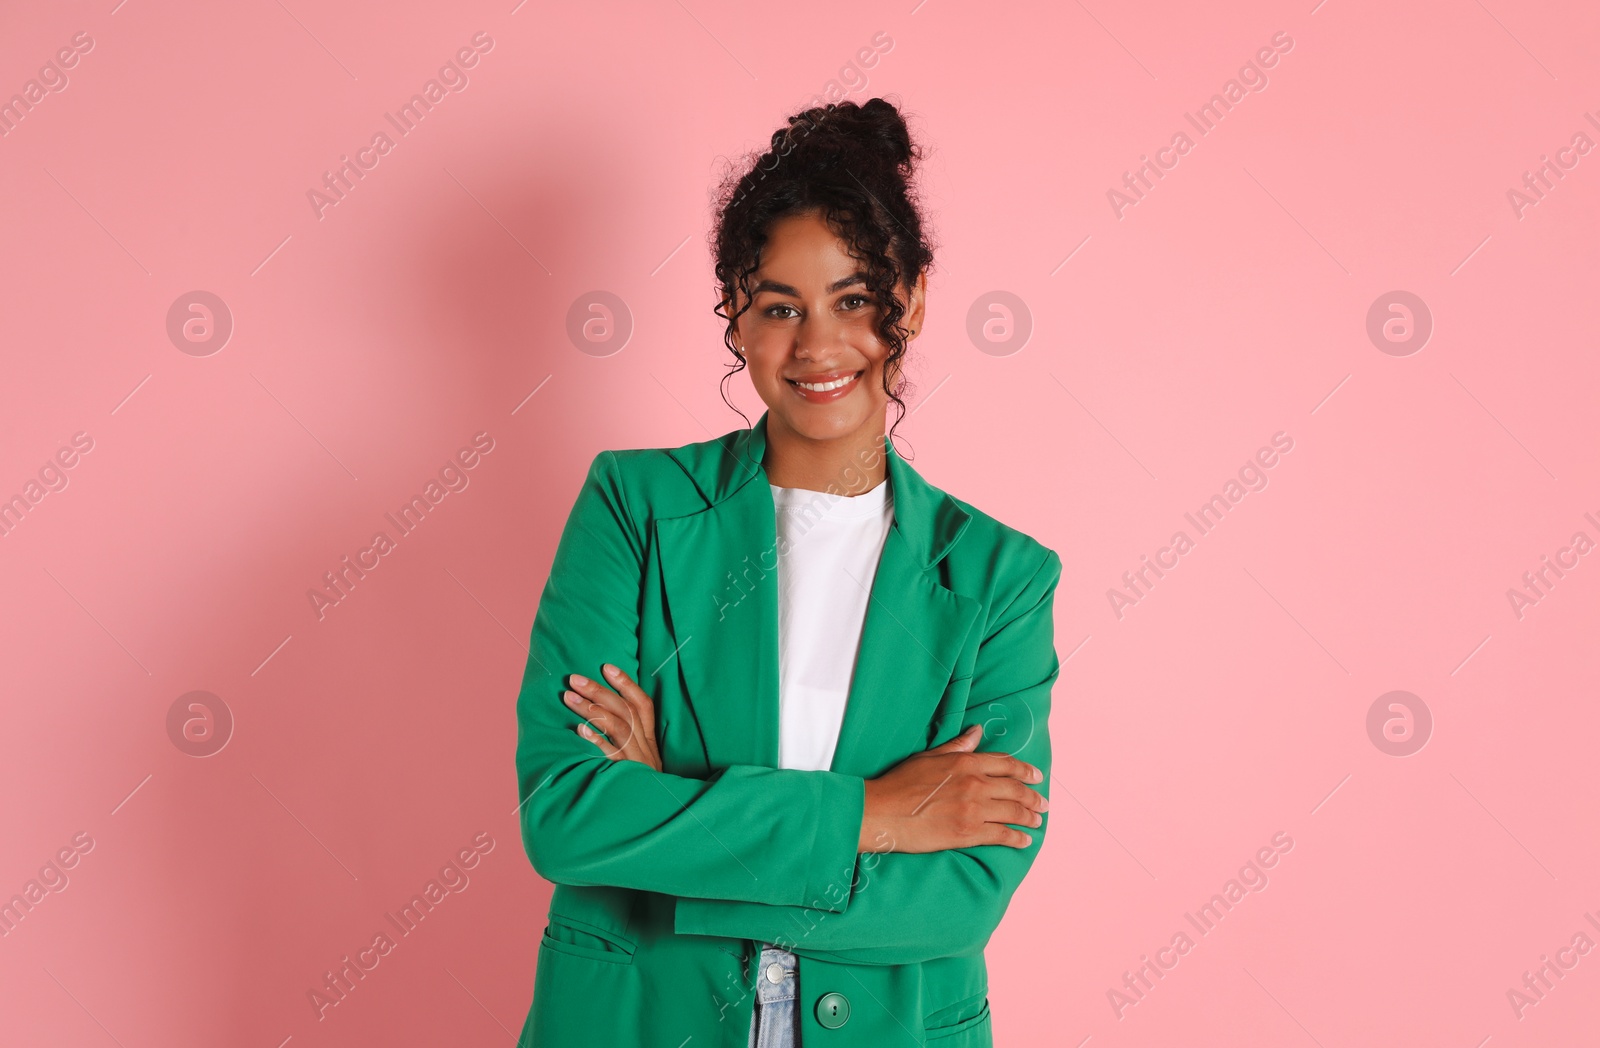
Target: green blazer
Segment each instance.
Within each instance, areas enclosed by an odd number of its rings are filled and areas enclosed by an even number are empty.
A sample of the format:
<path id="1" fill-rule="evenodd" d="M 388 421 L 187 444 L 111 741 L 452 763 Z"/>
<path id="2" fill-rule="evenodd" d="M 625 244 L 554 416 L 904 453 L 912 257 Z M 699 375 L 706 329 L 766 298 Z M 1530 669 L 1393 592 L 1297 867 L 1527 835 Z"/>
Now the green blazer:
<path id="1" fill-rule="evenodd" d="M 778 619 L 775 509 L 764 467 L 767 414 L 753 427 L 680 448 L 604 451 L 594 458 L 561 536 L 533 624 L 528 661 L 517 704 L 519 807 L 524 848 L 538 874 L 555 885 L 538 953 L 532 1004 L 518 1044 L 540 1048 L 746 1048 L 755 994 L 752 958 L 763 941 L 794 951 L 804 1048 L 977 1047 L 993 1044 L 983 949 L 1042 843 L 1049 815 L 1026 849 L 995 845 L 923 854 L 857 852 L 866 780 L 981 721 L 981 750 L 1010 752 L 1049 774 L 1048 713 L 1059 666 L 1053 638 L 1053 596 L 1061 571 L 1057 553 L 929 484 L 885 441 L 894 515 L 877 570 L 837 748 L 829 771 L 778 769 Z M 598 679 L 607 660 L 623 668 L 655 699 L 663 770 L 609 759 L 574 731 L 580 719 L 559 699 L 571 672 Z"/>

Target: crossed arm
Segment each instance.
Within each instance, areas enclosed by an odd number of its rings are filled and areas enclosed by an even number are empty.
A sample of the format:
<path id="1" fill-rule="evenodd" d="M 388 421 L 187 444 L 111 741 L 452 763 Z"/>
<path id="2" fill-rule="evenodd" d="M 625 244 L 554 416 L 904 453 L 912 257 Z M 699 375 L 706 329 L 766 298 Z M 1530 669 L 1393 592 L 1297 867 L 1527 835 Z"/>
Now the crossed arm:
<path id="1" fill-rule="evenodd" d="M 1026 848 L 994 844 L 922 853 L 861 849 L 866 783 L 860 776 L 734 764 L 703 780 L 667 774 L 639 758 L 613 759 L 614 742 L 577 733 L 582 718 L 561 700 L 566 675 L 614 664 L 630 678 L 637 673 L 638 596 L 643 554 L 611 453 L 595 458 L 564 531 L 536 618 L 518 709 L 518 766 L 524 845 L 538 873 L 556 883 L 629 887 L 676 896 L 675 932 L 775 941 L 798 953 L 856 963 L 901 964 L 979 951 L 984 947 L 1042 843 L 1047 823 L 1036 828 Z M 1053 596 L 1060 574 L 1060 558 L 1048 551 L 1026 587 L 992 621 L 977 658 L 962 726 L 984 725 L 982 748 L 1007 752 L 1045 772 L 1039 791 L 1048 797 L 1050 691 L 1059 671 L 1053 640 Z"/>

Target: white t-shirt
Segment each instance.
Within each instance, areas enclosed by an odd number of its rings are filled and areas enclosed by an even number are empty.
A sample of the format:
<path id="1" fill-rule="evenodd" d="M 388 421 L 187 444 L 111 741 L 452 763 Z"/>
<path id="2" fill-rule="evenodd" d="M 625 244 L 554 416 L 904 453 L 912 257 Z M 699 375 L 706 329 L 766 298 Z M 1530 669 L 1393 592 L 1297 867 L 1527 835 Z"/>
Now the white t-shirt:
<path id="1" fill-rule="evenodd" d="M 893 516 L 893 502 L 887 478 L 871 490 L 853 497 L 806 489 L 773 486 L 779 552 L 780 768 L 829 771 L 837 744 L 869 600 L 869 594 Z"/>

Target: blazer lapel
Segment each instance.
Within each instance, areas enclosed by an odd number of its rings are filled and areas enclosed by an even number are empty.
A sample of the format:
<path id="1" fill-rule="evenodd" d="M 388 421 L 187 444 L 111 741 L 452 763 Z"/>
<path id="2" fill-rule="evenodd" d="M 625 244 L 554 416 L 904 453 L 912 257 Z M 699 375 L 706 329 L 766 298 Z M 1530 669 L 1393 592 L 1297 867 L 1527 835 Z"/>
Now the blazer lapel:
<path id="1" fill-rule="evenodd" d="M 905 757 L 930 745 L 937 706 L 960 661 L 971 662 L 962 658 L 965 640 L 978 614 L 979 602 L 946 589 L 926 570 L 906 532 L 897 526 L 890 529 L 870 592 L 870 598 L 839 739 L 830 770 L 875 779 Z"/>
<path id="2" fill-rule="evenodd" d="M 735 764 L 778 766 L 778 612 L 775 508 L 763 469 L 754 477 L 707 509 L 687 516 L 657 520 L 655 529 L 672 634 L 689 707 L 706 748 L 707 770 Z"/>
<path id="3" fill-rule="evenodd" d="M 776 515 L 764 466 L 767 413 L 753 428 L 672 451 L 711 504 L 694 514 L 657 520 L 655 528 L 671 627 L 689 707 L 705 744 L 708 770 L 739 763 L 776 767 L 778 763 L 779 689 Z M 931 742 L 938 703 L 952 677 L 970 673 L 977 648 L 971 635 L 981 602 L 943 587 L 934 568 L 966 528 L 970 516 L 949 496 L 928 484 L 885 442 L 894 516 L 869 593 L 869 602 L 839 739 L 830 770 L 873 778 Z"/>

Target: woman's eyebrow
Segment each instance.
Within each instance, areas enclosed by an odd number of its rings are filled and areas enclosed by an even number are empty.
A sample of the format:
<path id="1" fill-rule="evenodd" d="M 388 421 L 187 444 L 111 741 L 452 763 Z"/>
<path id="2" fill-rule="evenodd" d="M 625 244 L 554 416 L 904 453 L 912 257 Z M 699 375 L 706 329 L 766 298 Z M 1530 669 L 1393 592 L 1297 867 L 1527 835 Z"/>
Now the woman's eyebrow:
<path id="1" fill-rule="evenodd" d="M 800 297 L 800 293 L 792 286 L 771 280 L 762 280 L 752 289 L 751 294 L 758 294 L 764 291 L 770 291 L 795 297 Z M 826 292 L 830 294 L 852 285 L 866 283 L 866 274 L 862 272 L 856 272 L 833 283 L 827 287 Z"/>

